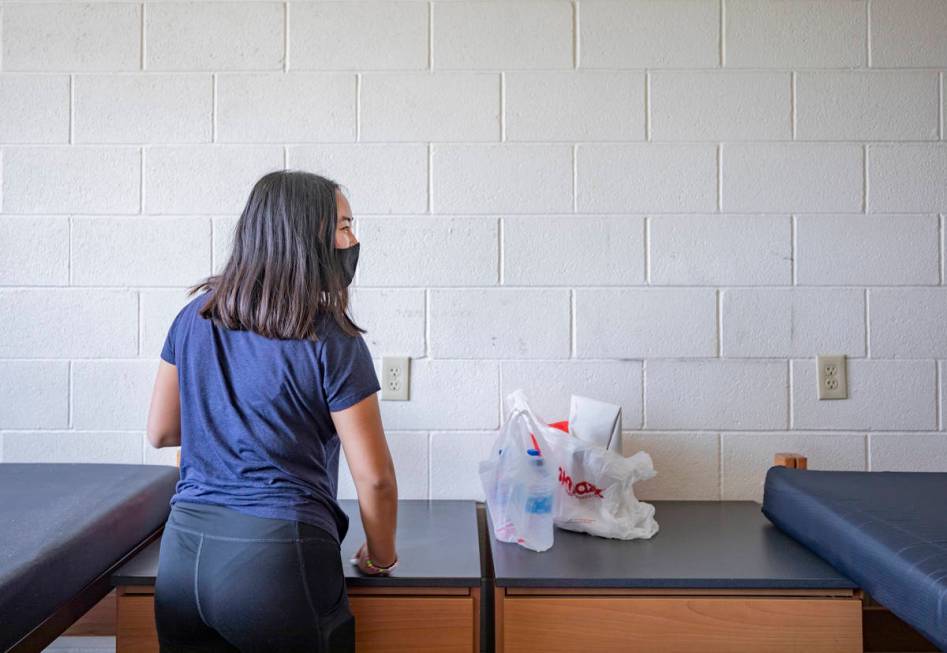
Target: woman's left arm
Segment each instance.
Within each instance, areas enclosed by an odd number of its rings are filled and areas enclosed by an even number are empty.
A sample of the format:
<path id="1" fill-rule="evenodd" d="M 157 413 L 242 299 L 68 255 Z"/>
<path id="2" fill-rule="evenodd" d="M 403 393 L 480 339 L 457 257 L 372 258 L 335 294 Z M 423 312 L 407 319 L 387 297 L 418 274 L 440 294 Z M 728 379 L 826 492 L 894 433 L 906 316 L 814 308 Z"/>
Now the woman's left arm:
<path id="1" fill-rule="evenodd" d="M 156 448 L 179 446 L 181 442 L 180 417 L 180 404 L 178 378 L 176 367 L 161 358 L 154 388 L 147 423 L 147 433 L 148 439 L 152 446 Z"/>

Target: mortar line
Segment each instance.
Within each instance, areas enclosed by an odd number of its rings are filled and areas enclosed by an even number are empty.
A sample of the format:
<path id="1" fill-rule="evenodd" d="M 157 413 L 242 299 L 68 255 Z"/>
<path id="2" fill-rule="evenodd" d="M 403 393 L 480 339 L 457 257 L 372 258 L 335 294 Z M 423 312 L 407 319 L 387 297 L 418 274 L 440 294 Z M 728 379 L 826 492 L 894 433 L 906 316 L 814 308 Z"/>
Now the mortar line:
<path id="1" fill-rule="evenodd" d="M 356 73 L 355 82 L 355 141 L 359 142 L 361 138 L 360 129 L 361 118 L 360 111 L 362 78 L 361 73 Z"/>
<path id="2" fill-rule="evenodd" d="M 573 213 L 578 213 L 578 199 L 577 195 L 578 189 L 578 168 L 577 164 L 578 154 L 578 143 L 572 145 L 572 195 Z"/>
<path id="3" fill-rule="evenodd" d="M 145 21 L 146 3 L 143 2 L 139 5 L 141 10 L 140 21 L 140 41 L 139 64 L 140 70 L 145 71 L 145 49 L 146 45 L 145 36 L 145 27 L 146 23 Z"/>
<path id="4" fill-rule="evenodd" d="M 434 43 L 433 26 L 434 28 L 433 15 L 434 7 L 433 2 L 428 2 L 428 70 L 433 70 L 433 57 Z"/>
<path id="5" fill-rule="evenodd" d="M 641 364 L 641 372 L 640 376 L 641 388 L 641 402 L 642 410 L 641 429 L 646 431 L 647 427 L 646 392 L 646 382 L 647 376 L 646 371 L 647 359 L 642 359 Z"/>
<path id="6" fill-rule="evenodd" d="M 643 221 L 644 233 L 644 271 L 645 285 L 651 285 L 651 255 L 650 251 L 651 245 L 651 236 L 650 232 L 651 228 L 651 216 L 645 216 Z"/>
<path id="7" fill-rule="evenodd" d="M 217 135 L 218 95 L 217 91 L 218 81 L 218 77 L 216 73 L 212 73 L 212 143 L 217 143 Z"/>
<path id="8" fill-rule="evenodd" d="M 722 306 L 722 289 L 719 288 L 715 289 L 716 297 L 715 295 L 716 325 L 717 329 L 716 338 L 716 356 L 719 358 L 723 358 L 722 349 L 722 335 L 723 329 Z"/>
<path id="9" fill-rule="evenodd" d="M 214 217 L 210 217 L 211 230 L 210 247 L 212 273 L 216 272 L 215 245 L 216 240 L 214 227 L 215 221 Z M 285 147 L 284 150 L 284 169 L 286 168 L 285 161 Z"/>
<path id="10" fill-rule="evenodd" d="M 216 265 L 214 243 L 215 245 L 214 226 L 214 218 L 210 216 L 209 221 L 210 236 L 209 240 L 211 269 L 211 273 L 214 274 Z"/>
<path id="11" fill-rule="evenodd" d="M 646 68 L 644 78 L 644 88 L 645 110 L 645 140 L 649 142 L 652 140 L 651 129 L 651 103 L 650 80 L 650 73 Z"/>
<path id="12" fill-rule="evenodd" d="M 502 363 L 498 362 L 496 367 L 497 371 L 497 387 L 498 391 L 497 414 L 497 424 L 502 424 L 504 417 L 504 406 L 502 384 Z"/>
<path id="13" fill-rule="evenodd" d="M 425 298 L 425 358 L 431 359 L 430 342 L 430 301 L 431 303 L 430 294 L 430 288 L 424 288 Z"/>
<path id="14" fill-rule="evenodd" d="M 947 218 L 947 214 L 938 215 L 938 237 L 939 249 L 938 253 L 940 273 L 940 281 L 941 285 L 945 285 L 945 271 L 944 248 L 944 223 Z"/>
<path id="15" fill-rule="evenodd" d="M 75 75 L 70 73 L 69 78 L 69 121 L 68 140 L 69 144 L 74 144 L 75 140 L 74 132 L 75 134 Z"/>
<path id="16" fill-rule="evenodd" d="M 506 92 L 505 85 L 506 87 L 505 72 L 500 71 L 500 142 L 506 142 Z"/>
<path id="17" fill-rule="evenodd" d="M 947 73 L 942 71 L 939 76 L 940 119 L 939 126 L 939 136 L 941 140 L 944 140 L 947 135 L 945 135 L 944 128 L 945 116 L 947 116 L 947 110 L 944 106 L 944 80 Z"/>
<path id="18" fill-rule="evenodd" d="M 935 393 L 934 402 L 937 407 L 937 431 L 944 431 L 944 405 L 941 400 L 942 392 L 941 387 L 944 381 L 943 376 L 940 371 L 940 361 L 934 361 L 934 395 Z"/>
<path id="19" fill-rule="evenodd" d="M 144 182 L 145 158 L 145 146 L 143 145 L 139 150 L 139 206 L 138 213 L 142 216 L 145 212 L 145 186 Z"/>
<path id="20" fill-rule="evenodd" d="M 136 294 L 137 309 L 136 312 L 137 324 L 136 353 L 140 357 L 142 353 L 141 335 L 142 329 L 141 304 L 141 291 L 139 290 Z"/>
<path id="21" fill-rule="evenodd" d="M 433 486 L 432 482 L 433 462 L 433 432 L 429 430 L 426 434 L 427 443 L 428 461 L 427 495 L 429 499 L 433 498 Z"/>
<path id="22" fill-rule="evenodd" d="M 427 174 L 427 214 L 433 214 L 433 143 L 427 143 L 427 163 L 428 167 Z"/>
<path id="23" fill-rule="evenodd" d="M 793 381 L 794 377 L 793 372 L 793 367 L 791 359 L 786 359 L 787 371 L 787 390 L 787 410 L 788 430 L 792 431 L 795 427 L 794 421 L 793 406 L 794 395 L 793 388 Z"/>
<path id="24" fill-rule="evenodd" d="M 497 219 L 497 259 L 498 285 L 503 287 L 504 281 L 503 246 L 504 242 L 504 220 L 502 217 Z"/>
<path id="25" fill-rule="evenodd" d="M 796 71 L 791 71 L 790 75 L 790 97 L 791 101 L 790 105 L 791 133 L 791 140 L 797 140 L 797 78 Z"/>
<path id="26" fill-rule="evenodd" d="M 67 270 L 67 285 L 71 286 L 73 282 L 73 275 L 72 271 L 73 265 L 72 244 L 73 236 L 73 216 L 67 216 L 67 230 L 68 240 L 67 263 L 68 261 Z"/>
<path id="27" fill-rule="evenodd" d="M 868 145 L 864 144 L 862 147 L 863 161 L 863 183 L 862 206 L 862 213 L 868 214 L 868 189 L 869 183 L 868 168 L 869 164 L 868 151 Z"/>
<path id="28" fill-rule="evenodd" d="M 798 286 L 798 268 L 796 259 L 797 245 L 797 216 L 791 213 L 790 218 L 791 233 L 790 244 L 791 283 L 792 286 Z"/>

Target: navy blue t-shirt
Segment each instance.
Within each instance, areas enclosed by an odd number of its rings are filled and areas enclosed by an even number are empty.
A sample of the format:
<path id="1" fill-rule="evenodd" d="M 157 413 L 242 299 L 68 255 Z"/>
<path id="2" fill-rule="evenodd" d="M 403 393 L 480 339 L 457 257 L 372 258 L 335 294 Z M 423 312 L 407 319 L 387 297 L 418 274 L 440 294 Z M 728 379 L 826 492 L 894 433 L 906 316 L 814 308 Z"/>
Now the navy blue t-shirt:
<path id="1" fill-rule="evenodd" d="M 267 338 L 253 331 L 224 329 L 198 313 L 211 290 L 192 299 L 172 321 L 160 357 L 177 366 L 181 413 L 181 476 L 169 504 L 184 501 L 222 505 L 242 512 L 263 517 L 294 520 L 322 527 L 342 541 L 348 528 L 348 518 L 336 502 L 340 443 L 329 412 L 343 410 L 381 389 L 369 350 L 361 335 L 347 336 L 330 316 L 322 315 L 316 329 L 318 340 Z"/>

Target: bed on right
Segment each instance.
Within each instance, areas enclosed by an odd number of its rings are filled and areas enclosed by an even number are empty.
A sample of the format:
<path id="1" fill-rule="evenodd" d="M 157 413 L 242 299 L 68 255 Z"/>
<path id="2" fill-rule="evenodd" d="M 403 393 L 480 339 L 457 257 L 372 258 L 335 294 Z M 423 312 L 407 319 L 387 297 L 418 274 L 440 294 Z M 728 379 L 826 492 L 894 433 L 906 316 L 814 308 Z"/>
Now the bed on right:
<path id="1" fill-rule="evenodd" d="M 947 473 L 818 471 L 805 469 L 804 457 L 788 454 L 766 473 L 762 511 L 774 525 L 807 547 L 942 650 L 947 650 Z"/>

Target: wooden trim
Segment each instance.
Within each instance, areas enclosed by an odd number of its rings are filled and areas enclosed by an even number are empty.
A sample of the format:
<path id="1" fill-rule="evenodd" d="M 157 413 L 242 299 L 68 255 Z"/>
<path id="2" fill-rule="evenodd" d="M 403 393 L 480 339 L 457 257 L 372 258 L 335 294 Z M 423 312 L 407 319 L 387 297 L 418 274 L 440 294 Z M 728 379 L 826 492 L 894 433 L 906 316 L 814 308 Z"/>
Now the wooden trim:
<path id="1" fill-rule="evenodd" d="M 101 600 L 66 630 L 62 634 L 62 636 L 115 636 L 116 629 L 117 592 L 112 590 Z"/>
<path id="2" fill-rule="evenodd" d="M 451 587 L 381 587 L 358 586 L 347 588 L 347 595 L 352 596 L 385 596 L 389 595 L 420 596 L 470 596 L 473 590 L 479 593 L 479 588 Z M 154 594 L 154 585 L 122 585 L 117 587 L 118 596 L 135 595 L 149 595 Z"/>
<path id="3" fill-rule="evenodd" d="M 807 469 L 807 458 L 801 454 L 793 453 L 776 453 L 774 456 L 774 466 L 779 466 L 798 469 Z"/>
<path id="4" fill-rule="evenodd" d="M 499 587 L 495 587 L 494 592 L 494 635 L 495 653 L 504 653 L 504 612 L 505 596 L 503 588 Z"/>
<path id="5" fill-rule="evenodd" d="M 496 589 L 505 591 L 505 596 L 598 596 L 675 597 L 730 597 L 743 598 L 762 597 L 775 598 L 779 597 L 806 598 L 835 598 L 850 599 L 855 597 L 855 590 L 830 588 L 826 589 L 710 589 L 618 588 L 550 588 L 509 587 Z"/>
<path id="6" fill-rule="evenodd" d="M 479 593 L 479 588 L 461 587 L 381 587 L 358 586 L 347 588 L 347 595 L 398 595 L 421 596 L 433 596 L 452 595 L 469 596 L 474 589 Z"/>
<path id="7" fill-rule="evenodd" d="M 473 603 L 473 615 L 472 626 L 474 634 L 474 638 L 473 653 L 480 653 L 481 629 L 481 600 L 480 587 L 472 588 L 470 593 Z"/>
<path id="8" fill-rule="evenodd" d="M 154 585 L 128 585 L 126 586 L 117 586 L 116 591 L 118 596 L 135 595 L 154 595 Z"/>

